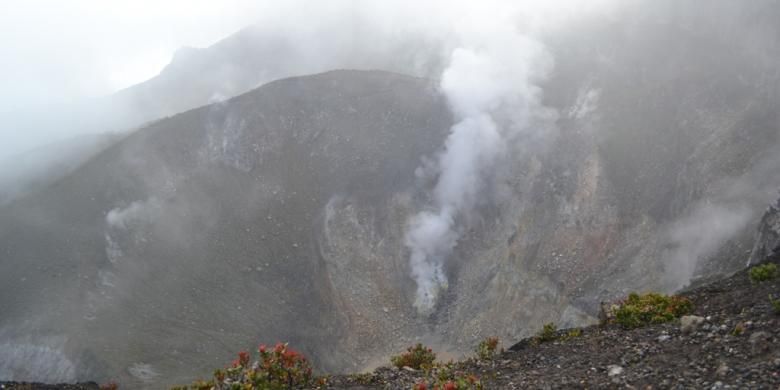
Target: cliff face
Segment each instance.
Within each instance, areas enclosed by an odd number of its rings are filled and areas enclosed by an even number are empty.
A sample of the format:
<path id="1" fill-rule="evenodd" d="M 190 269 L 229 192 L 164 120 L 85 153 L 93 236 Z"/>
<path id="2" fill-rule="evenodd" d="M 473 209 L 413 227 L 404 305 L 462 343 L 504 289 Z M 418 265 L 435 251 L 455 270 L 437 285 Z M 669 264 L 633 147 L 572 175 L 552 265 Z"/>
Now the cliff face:
<path id="1" fill-rule="evenodd" d="M 694 278 L 729 273 L 748 261 L 759 216 L 780 183 L 780 159 L 776 154 L 780 124 L 776 108 L 780 100 L 776 6 L 771 1 L 748 7 L 759 15 L 734 12 L 726 25 L 741 34 L 723 34 L 723 24 L 711 25 L 706 11 L 659 4 L 657 13 L 628 9 L 616 19 L 582 26 L 545 38 L 556 60 L 555 72 L 543 87 L 546 105 L 559 113 L 555 128 L 546 130 L 543 147 L 520 147 L 496 169 L 477 211 L 463 222 L 463 235 L 447 265 L 449 287 L 431 316 L 420 316 L 413 307 L 415 284 L 411 278 L 404 238 L 409 217 L 425 207 L 431 185 L 414 172 L 441 149 L 453 120 L 435 82 L 386 72 L 339 71 L 273 82 L 239 97 L 159 120 L 132 134 L 52 186 L 0 208 L 0 313 L 0 378 L 37 380 L 114 379 L 132 388 L 186 382 L 258 342 L 291 341 L 326 371 L 355 370 L 376 364 L 418 338 L 455 353 L 471 349 L 476 340 L 492 335 L 516 341 L 550 321 L 564 327 L 592 322 L 600 303 L 636 290 L 675 290 Z M 759 50 L 744 42 L 762 41 Z"/>
<path id="2" fill-rule="evenodd" d="M 748 263 L 747 265 L 756 264 L 767 258 L 775 258 L 780 250 L 780 200 L 768 208 L 762 218 L 759 225 L 754 244 Z"/>
<path id="3" fill-rule="evenodd" d="M 749 257 L 758 219 L 766 204 L 775 198 L 780 161 L 773 152 L 780 134 L 780 119 L 771 107 L 780 98 L 777 72 L 764 59 L 778 54 L 778 40 L 760 34 L 777 29 L 767 18 L 779 10 L 764 3 L 766 18 L 755 16 L 756 9 L 736 11 L 730 23 L 740 25 L 748 19 L 755 22 L 746 35 L 766 45 L 760 54 L 744 42 L 745 36 L 718 34 L 719 28 L 706 22 L 709 10 L 698 16 L 692 8 L 659 5 L 658 15 L 645 9 L 623 13 L 617 22 L 593 26 L 575 40 L 565 36 L 549 38 L 557 61 L 555 76 L 544 87 L 548 101 L 561 115 L 554 144 L 547 150 L 513 163 L 510 200 L 487 212 L 472 237 L 459 246 L 458 278 L 451 290 L 455 302 L 445 310 L 450 321 L 447 328 L 458 339 L 496 334 L 512 340 L 549 321 L 569 326 L 593 319 L 600 301 L 618 298 L 633 290 L 675 291 L 696 278 L 728 274 L 745 265 Z"/>

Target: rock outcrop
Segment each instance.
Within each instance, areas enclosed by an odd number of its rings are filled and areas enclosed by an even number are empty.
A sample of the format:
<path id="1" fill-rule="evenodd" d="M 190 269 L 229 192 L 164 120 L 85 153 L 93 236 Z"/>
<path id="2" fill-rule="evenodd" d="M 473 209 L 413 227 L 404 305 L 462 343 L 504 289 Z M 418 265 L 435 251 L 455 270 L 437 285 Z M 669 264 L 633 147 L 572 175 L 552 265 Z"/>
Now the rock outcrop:
<path id="1" fill-rule="evenodd" d="M 754 246 L 749 260 L 747 265 L 755 264 L 764 259 L 769 258 L 774 258 L 780 254 L 780 200 L 775 204 L 770 206 L 765 213 L 760 222 L 756 236 Z"/>

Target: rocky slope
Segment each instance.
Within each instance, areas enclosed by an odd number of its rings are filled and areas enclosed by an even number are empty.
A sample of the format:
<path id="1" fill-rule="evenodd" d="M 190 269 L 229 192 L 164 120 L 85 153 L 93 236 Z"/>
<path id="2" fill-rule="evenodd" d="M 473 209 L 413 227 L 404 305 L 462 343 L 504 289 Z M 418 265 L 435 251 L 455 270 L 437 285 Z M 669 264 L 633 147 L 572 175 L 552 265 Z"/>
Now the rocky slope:
<path id="1" fill-rule="evenodd" d="M 184 373 L 216 364 L 236 346 L 260 339 L 287 339 L 301 346 L 325 368 L 334 370 L 359 362 L 348 355 L 379 341 L 367 337 L 403 325 L 392 321 L 365 323 L 353 298 L 369 290 L 371 300 L 386 299 L 382 306 L 405 311 L 403 286 L 408 284 L 402 255 L 380 267 L 355 267 L 354 274 L 343 270 L 352 259 L 340 251 L 361 249 L 361 223 L 403 230 L 403 213 L 390 207 L 366 214 L 357 207 L 398 203 L 396 189 L 413 186 L 417 157 L 435 152 L 450 122 L 448 109 L 424 80 L 381 72 L 342 72 L 276 82 L 229 102 L 181 114 L 132 134 L 47 190 L 11 203 L 0 211 L 0 239 L 3 243 L 4 271 L 0 277 L 3 316 L 0 320 L 0 377 L 23 379 L 31 373 L 51 381 L 79 378 L 116 379 L 133 386 L 154 385 L 158 379 L 181 382 L 184 377 L 163 377 L 166 372 Z"/>
<path id="2" fill-rule="evenodd" d="M 752 281 L 746 268 L 729 277 L 680 293 L 695 303 L 692 316 L 683 320 L 628 330 L 617 324 L 597 325 L 583 328 L 578 335 L 562 340 L 538 343 L 531 338 L 523 340 L 491 359 L 481 360 L 474 358 L 455 363 L 451 370 L 461 376 L 475 375 L 486 389 L 567 388 L 697 388 L 718 389 L 739 388 L 772 389 L 780 385 L 780 313 L 772 305 L 768 297 L 780 297 L 780 277 L 767 281 Z M 409 389 L 421 382 L 430 383 L 431 378 L 422 371 L 382 367 L 370 373 L 331 376 L 325 389 Z M 52 385 L 0 382 L 1 389 L 98 389 L 95 383 Z M 774 256 L 761 264 L 778 263 L 778 258 Z M 568 334 L 570 329 L 557 331 L 559 337 Z"/>
<path id="3" fill-rule="evenodd" d="M 473 360 L 457 363 L 454 370 L 464 376 L 473 375 L 479 377 L 485 389 L 551 389 L 582 388 L 725 389 L 732 388 L 773 389 L 780 385 L 780 312 L 776 312 L 767 297 L 780 295 L 780 279 L 757 283 L 750 280 L 746 269 L 730 277 L 683 293 L 695 303 L 694 314 L 703 321 L 695 325 L 681 326 L 680 322 L 649 326 L 628 331 L 616 324 L 591 326 L 583 329 L 581 335 L 564 340 L 537 344 L 525 339 L 494 359 L 485 361 Z M 332 377 L 330 389 L 409 389 L 426 378 L 421 372 L 383 368 L 369 375 Z M 559 331 L 560 336 L 568 331 Z"/>

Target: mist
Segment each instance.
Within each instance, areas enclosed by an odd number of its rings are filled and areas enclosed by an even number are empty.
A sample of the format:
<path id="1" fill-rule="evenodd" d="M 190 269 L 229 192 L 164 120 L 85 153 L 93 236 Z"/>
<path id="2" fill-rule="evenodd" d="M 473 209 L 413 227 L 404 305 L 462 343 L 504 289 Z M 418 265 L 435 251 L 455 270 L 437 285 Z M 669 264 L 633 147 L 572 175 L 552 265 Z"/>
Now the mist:
<path id="1" fill-rule="evenodd" d="M 665 281 L 674 290 L 687 286 L 697 275 L 698 269 L 704 261 L 716 255 L 742 234 L 752 238 L 756 232 L 756 222 L 769 205 L 774 204 L 780 193 L 780 160 L 775 154 L 766 156 L 757 156 L 755 165 L 748 171 L 738 176 L 720 179 L 712 185 L 703 198 L 691 206 L 686 214 L 673 222 L 663 235 L 670 249 L 664 256 L 666 267 Z M 751 247 L 742 248 L 739 259 L 745 264 L 749 265 Z"/>
<path id="2" fill-rule="evenodd" d="M 518 135 L 539 129 L 528 129 L 535 117 L 544 117 L 554 122 L 555 114 L 541 104 L 541 90 L 538 85 L 552 69 L 552 59 L 541 43 L 529 36 L 520 34 L 513 22 L 515 13 L 491 15 L 492 29 L 480 29 L 479 34 L 464 32 L 463 43 L 453 51 L 449 64 L 442 74 L 440 87 L 457 119 L 434 167 L 428 167 L 438 175 L 433 191 L 432 211 L 422 211 L 411 219 L 405 243 L 411 251 L 410 260 L 412 275 L 417 284 L 415 305 L 420 313 L 431 314 L 441 290 L 447 289 L 447 279 L 444 265 L 460 237 L 458 220 L 473 212 L 491 175 L 506 154 L 518 151 L 513 143 L 535 138 L 529 134 L 525 139 Z"/>
<path id="3" fill-rule="evenodd" d="M 1 22 L 10 28 L 0 41 L 9 59 L 0 70 L 0 81 L 5 87 L 0 96 L 0 177 L 13 177 L 23 181 L 38 181 L 39 172 L 12 163 L 37 149 L 37 157 L 49 166 L 61 165 L 61 161 L 48 156 L 79 135 L 126 134 L 143 124 L 209 103 L 214 96 L 232 97 L 273 80 L 339 69 L 379 69 L 437 79 L 466 30 L 480 31 L 486 25 L 484 16 L 506 9 L 523 18 L 515 23 L 554 29 L 576 13 L 607 12 L 606 0 L 585 8 L 573 1 L 544 2 L 530 1 L 519 3 L 496 1 L 477 6 L 467 3 L 435 1 L 420 5 L 410 1 L 365 3 L 347 0 L 318 4 L 302 1 L 280 3 L 236 0 L 222 4 L 171 2 L 162 7 L 138 2 L 108 6 L 101 2 L 86 0 L 69 3 L 38 1 L 14 5 L 6 3 Z M 0 180 L 0 192 L 8 194 L 27 191 L 14 189 Z M 233 57 L 245 52 L 242 61 L 215 57 L 216 52 Z M 241 36 L 229 42 L 220 40 L 236 31 Z M 77 162 L 95 150 L 72 156 Z M 214 44 L 214 49 L 208 53 L 200 48 Z M 471 15 L 484 14 L 479 23 Z"/>

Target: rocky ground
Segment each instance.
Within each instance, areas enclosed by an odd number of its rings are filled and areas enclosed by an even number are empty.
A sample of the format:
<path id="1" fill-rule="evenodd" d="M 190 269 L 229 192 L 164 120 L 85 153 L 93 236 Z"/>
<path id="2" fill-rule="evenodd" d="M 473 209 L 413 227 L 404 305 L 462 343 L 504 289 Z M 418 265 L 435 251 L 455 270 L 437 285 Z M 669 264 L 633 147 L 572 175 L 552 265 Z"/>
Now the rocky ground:
<path id="1" fill-rule="evenodd" d="M 4 390 L 8 389 L 9 390 L 99 390 L 100 386 L 96 382 L 91 382 L 71 384 L 51 384 L 31 383 L 9 382 L 0 382 L 0 389 Z"/>
<path id="2" fill-rule="evenodd" d="M 726 389 L 731 388 L 780 389 L 780 316 L 774 313 L 769 296 L 780 296 L 780 280 L 752 283 L 745 269 L 729 278 L 682 293 L 694 302 L 695 310 L 685 326 L 678 322 L 655 325 L 628 331 L 617 325 L 595 326 L 582 329 L 582 335 L 561 341 L 537 344 L 525 339 L 491 361 L 469 361 L 456 364 L 456 369 L 479 377 L 486 389 L 625 388 L 648 389 Z M 419 371 L 380 368 L 372 374 L 335 377 L 331 379 L 331 389 L 410 389 L 425 376 Z"/>
<path id="3" fill-rule="evenodd" d="M 747 268 L 728 278 L 683 292 L 695 305 L 692 315 L 675 322 L 627 330 L 615 324 L 593 326 L 581 329 L 581 334 L 558 341 L 538 343 L 530 339 L 523 340 L 491 360 L 471 360 L 455 363 L 453 369 L 463 377 L 471 375 L 478 377 L 485 389 L 552 389 L 577 388 L 681 389 L 780 389 L 780 319 L 768 297 L 780 297 L 780 278 L 762 282 L 751 281 Z M 330 377 L 327 388 L 334 389 L 411 389 L 426 378 L 424 371 L 382 367 L 372 373 Z M 0 389 L 99 389 L 96 383 L 50 385 L 21 383 L 0 383 Z M 569 335 L 570 330 L 559 330 L 557 336 Z"/>

